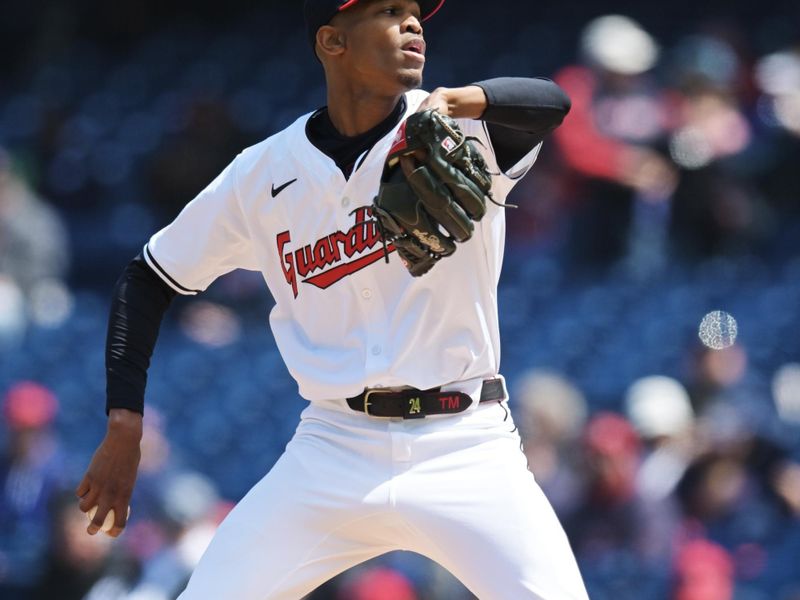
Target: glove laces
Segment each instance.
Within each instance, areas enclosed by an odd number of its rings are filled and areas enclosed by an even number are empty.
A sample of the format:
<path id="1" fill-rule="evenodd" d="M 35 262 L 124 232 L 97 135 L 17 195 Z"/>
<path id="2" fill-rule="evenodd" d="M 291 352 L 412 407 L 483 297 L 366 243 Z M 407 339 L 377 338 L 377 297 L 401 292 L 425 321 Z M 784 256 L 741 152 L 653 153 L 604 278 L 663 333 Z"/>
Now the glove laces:
<path id="1" fill-rule="evenodd" d="M 355 226 L 374 223 L 379 231 L 382 243 L 385 262 L 389 264 L 389 256 L 386 231 L 384 226 L 380 219 L 376 218 L 373 214 L 371 205 L 365 205 L 363 206 L 357 207 L 349 213 L 349 217 L 353 215 L 359 210 L 366 209 L 371 218 L 363 221 L 356 221 Z M 389 243 L 393 242 L 394 238 L 388 242 Z"/>

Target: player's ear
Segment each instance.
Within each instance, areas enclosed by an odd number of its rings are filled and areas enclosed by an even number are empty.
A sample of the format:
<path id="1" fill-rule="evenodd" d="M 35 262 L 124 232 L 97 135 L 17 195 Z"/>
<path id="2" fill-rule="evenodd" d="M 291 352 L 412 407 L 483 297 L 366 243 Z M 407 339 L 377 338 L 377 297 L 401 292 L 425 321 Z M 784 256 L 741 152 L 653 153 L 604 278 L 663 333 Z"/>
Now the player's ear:
<path id="1" fill-rule="evenodd" d="M 326 24 L 318 30 L 316 35 L 317 47 L 317 52 L 323 55 L 338 55 L 344 52 L 346 48 L 346 38 L 344 34 L 341 30 Z"/>

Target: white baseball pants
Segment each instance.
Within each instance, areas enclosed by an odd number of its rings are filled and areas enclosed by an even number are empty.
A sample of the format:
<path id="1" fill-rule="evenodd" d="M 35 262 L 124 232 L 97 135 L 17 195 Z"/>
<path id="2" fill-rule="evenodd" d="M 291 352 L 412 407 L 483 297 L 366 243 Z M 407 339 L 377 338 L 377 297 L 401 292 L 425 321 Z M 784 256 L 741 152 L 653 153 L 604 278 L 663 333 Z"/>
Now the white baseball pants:
<path id="1" fill-rule="evenodd" d="M 347 409 L 332 409 L 313 404 L 304 411 L 296 433 L 271 471 L 255 485 L 223 522 L 179 600 L 265 600 L 270 599 L 297 600 L 342 571 L 374 557 L 395 550 L 409 550 L 428 557 L 450 571 L 481 600 L 589 600 L 567 539 L 550 505 L 528 469 L 507 405 L 490 401 L 458 415 L 443 415 L 414 420 L 373 418 Z"/>

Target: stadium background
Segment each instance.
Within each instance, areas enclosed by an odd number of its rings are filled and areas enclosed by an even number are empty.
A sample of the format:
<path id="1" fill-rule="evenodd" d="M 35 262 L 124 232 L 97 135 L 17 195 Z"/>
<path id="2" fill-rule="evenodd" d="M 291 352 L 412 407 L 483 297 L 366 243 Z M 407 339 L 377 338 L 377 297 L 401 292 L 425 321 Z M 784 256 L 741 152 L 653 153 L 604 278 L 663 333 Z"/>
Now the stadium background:
<path id="1" fill-rule="evenodd" d="M 425 27 L 430 49 L 425 86 L 456 85 L 496 75 L 554 76 L 578 100 L 559 137 L 548 141 L 534 170 L 516 189 L 500 293 L 503 364 L 531 466 L 566 525 L 593 599 L 794 600 L 800 598 L 800 37 L 800 11 L 793 2 L 551 3 L 452 1 Z M 325 102 L 322 74 L 306 45 L 298 3 L 3 2 L 0 39 L 0 388 L 4 408 L 0 442 L 0 598 L 173 599 L 222 514 L 276 461 L 303 407 L 266 327 L 270 298 L 256 275 L 234 272 L 197 299 L 178 299 L 167 316 L 150 371 L 143 460 L 129 528 L 121 539 L 88 538 L 71 493 L 104 431 L 104 339 L 109 291 L 122 268 L 237 152 Z M 420 557 L 395 553 L 344 575 L 313 595 L 314 599 L 470 598 L 452 578 Z M 612 12 L 634 18 L 660 47 L 654 66 L 642 71 L 642 35 L 604 64 L 583 33 L 592 19 Z M 711 352 L 697 344 L 697 327 L 704 314 L 721 308 L 737 318 L 740 334 L 733 348 Z M 636 156 L 641 171 L 621 169 L 619 156 Z"/>

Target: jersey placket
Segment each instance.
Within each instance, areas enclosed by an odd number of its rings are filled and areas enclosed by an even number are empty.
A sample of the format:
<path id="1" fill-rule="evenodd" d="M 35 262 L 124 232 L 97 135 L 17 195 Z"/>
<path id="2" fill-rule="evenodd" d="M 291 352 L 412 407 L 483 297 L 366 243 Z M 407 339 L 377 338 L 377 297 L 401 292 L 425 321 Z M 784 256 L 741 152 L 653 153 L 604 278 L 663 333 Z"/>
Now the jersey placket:
<path id="1" fill-rule="evenodd" d="M 365 367 L 366 381 L 375 381 L 375 386 L 380 386 L 383 382 L 374 379 L 387 371 L 389 355 L 386 345 L 386 333 L 388 325 L 386 321 L 384 300 L 380 292 L 379 282 L 367 272 L 363 277 L 359 279 L 359 283 L 362 287 L 359 293 L 359 300 L 365 319 L 366 346 Z"/>
<path id="2" fill-rule="evenodd" d="M 374 381 L 377 374 L 386 372 L 387 358 L 385 343 L 386 322 L 384 301 L 380 293 L 380 286 L 375 275 L 382 265 L 374 264 L 346 279 L 355 304 L 359 307 L 360 323 L 364 333 L 364 369 L 365 381 Z M 370 205 L 366 200 L 371 196 L 366 189 L 367 185 L 362 175 L 368 173 L 368 169 L 363 169 L 362 161 L 369 161 L 373 158 L 371 154 L 366 157 L 360 157 L 358 163 L 362 168 L 356 169 L 342 190 L 342 219 L 353 223 L 353 217 L 350 213 L 360 207 Z M 368 223 L 363 227 L 370 227 Z"/>
<path id="3" fill-rule="evenodd" d="M 386 287 L 380 284 L 379 278 L 386 273 L 385 265 L 381 264 L 372 269 L 366 271 L 362 280 L 366 284 L 361 293 L 368 317 L 366 329 L 367 333 L 366 379 L 373 387 L 383 387 L 387 383 L 381 380 L 385 375 L 389 375 L 389 371 L 392 349 L 387 342 L 387 333 L 390 327 L 386 312 L 386 304 L 381 291 Z M 399 128 L 399 124 L 371 149 L 369 153 L 363 160 L 360 170 L 353 175 L 357 176 L 361 173 L 367 173 L 382 172 L 385 159 L 389 149 L 390 143 L 394 138 Z M 400 451 L 395 447 L 395 457 L 406 454 L 404 450 Z M 395 253 L 393 260 L 399 260 Z"/>

